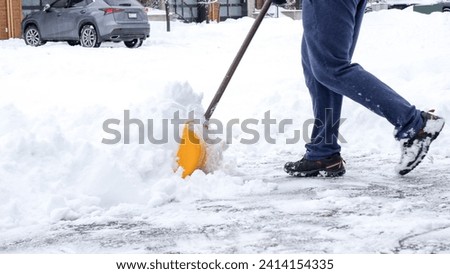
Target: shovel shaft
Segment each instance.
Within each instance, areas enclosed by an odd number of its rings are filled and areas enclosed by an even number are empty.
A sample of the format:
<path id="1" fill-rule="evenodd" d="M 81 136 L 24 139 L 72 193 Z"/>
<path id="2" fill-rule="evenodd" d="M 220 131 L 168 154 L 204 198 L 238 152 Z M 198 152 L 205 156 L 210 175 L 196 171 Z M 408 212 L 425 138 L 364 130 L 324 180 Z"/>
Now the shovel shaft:
<path id="1" fill-rule="evenodd" d="M 266 0 L 261 10 L 246 37 L 238 52 L 229 68 L 208 108 L 205 113 L 205 118 L 207 122 L 212 115 L 225 90 L 229 83 L 241 60 L 251 41 L 272 3 L 272 0 Z"/>

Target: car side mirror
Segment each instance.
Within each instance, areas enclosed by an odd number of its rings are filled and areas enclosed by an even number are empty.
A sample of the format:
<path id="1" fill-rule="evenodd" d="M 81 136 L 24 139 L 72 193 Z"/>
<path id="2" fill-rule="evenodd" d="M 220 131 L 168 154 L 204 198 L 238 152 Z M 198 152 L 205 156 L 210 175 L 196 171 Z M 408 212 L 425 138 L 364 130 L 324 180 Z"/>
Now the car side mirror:
<path id="1" fill-rule="evenodd" d="M 46 12 L 50 9 L 50 4 L 47 4 L 43 7 L 43 11 Z"/>

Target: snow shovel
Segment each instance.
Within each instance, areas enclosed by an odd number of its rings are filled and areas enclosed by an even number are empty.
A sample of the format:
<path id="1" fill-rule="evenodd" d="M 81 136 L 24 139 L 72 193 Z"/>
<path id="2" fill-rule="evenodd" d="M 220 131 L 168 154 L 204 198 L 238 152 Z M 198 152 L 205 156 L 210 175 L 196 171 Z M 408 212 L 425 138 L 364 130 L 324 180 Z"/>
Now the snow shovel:
<path id="1" fill-rule="evenodd" d="M 183 168 L 182 179 L 190 175 L 197 169 L 201 169 L 205 166 L 208 156 L 206 150 L 206 144 L 201 135 L 196 132 L 195 133 L 193 121 L 189 121 L 185 123 L 177 155 L 177 164 Z M 255 20 L 245 39 L 221 83 L 216 93 L 204 115 L 205 121 L 202 127 L 207 127 L 208 122 L 212 115 L 225 90 L 242 58 L 251 41 L 272 3 L 272 0 L 266 0 L 260 12 Z"/>

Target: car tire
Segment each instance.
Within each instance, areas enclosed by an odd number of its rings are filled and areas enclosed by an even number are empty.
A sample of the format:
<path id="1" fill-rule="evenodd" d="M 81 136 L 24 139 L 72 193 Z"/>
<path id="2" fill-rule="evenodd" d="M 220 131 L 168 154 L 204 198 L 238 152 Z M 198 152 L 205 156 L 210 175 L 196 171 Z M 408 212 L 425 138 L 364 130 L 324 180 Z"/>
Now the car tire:
<path id="1" fill-rule="evenodd" d="M 83 26 L 80 32 L 80 38 L 79 42 L 82 47 L 89 47 L 87 48 L 99 47 L 101 43 L 98 40 L 97 32 L 94 26 L 90 24 Z"/>
<path id="2" fill-rule="evenodd" d="M 443 6 L 442 12 L 450 12 L 450 7 L 445 6 L 444 8 Z"/>
<path id="3" fill-rule="evenodd" d="M 24 38 L 26 45 L 37 47 L 45 44 L 46 42 L 41 39 L 41 36 L 39 31 L 37 27 L 33 25 L 32 25 L 28 27 L 27 27 L 25 31 Z"/>
<path id="4" fill-rule="evenodd" d="M 125 46 L 129 48 L 136 48 L 140 47 L 143 43 L 143 39 L 138 38 L 130 41 L 124 41 Z"/>

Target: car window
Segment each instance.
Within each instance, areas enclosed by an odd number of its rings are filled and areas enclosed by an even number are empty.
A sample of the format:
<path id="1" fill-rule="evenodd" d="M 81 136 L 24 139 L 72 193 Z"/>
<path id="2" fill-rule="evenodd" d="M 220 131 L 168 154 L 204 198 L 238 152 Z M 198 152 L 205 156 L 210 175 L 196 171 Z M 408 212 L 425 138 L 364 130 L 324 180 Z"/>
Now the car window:
<path id="1" fill-rule="evenodd" d="M 136 0 L 105 0 L 106 3 L 111 6 L 143 6 Z"/>
<path id="2" fill-rule="evenodd" d="M 84 0 L 71 0 L 69 6 L 70 7 L 79 7 L 84 6 L 86 5 L 86 1 Z"/>
<path id="3" fill-rule="evenodd" d="M 68 0 L 58 0 L 54 2 L 50 5 L 54 8 L 64 8 L 68 6 Z"/>

